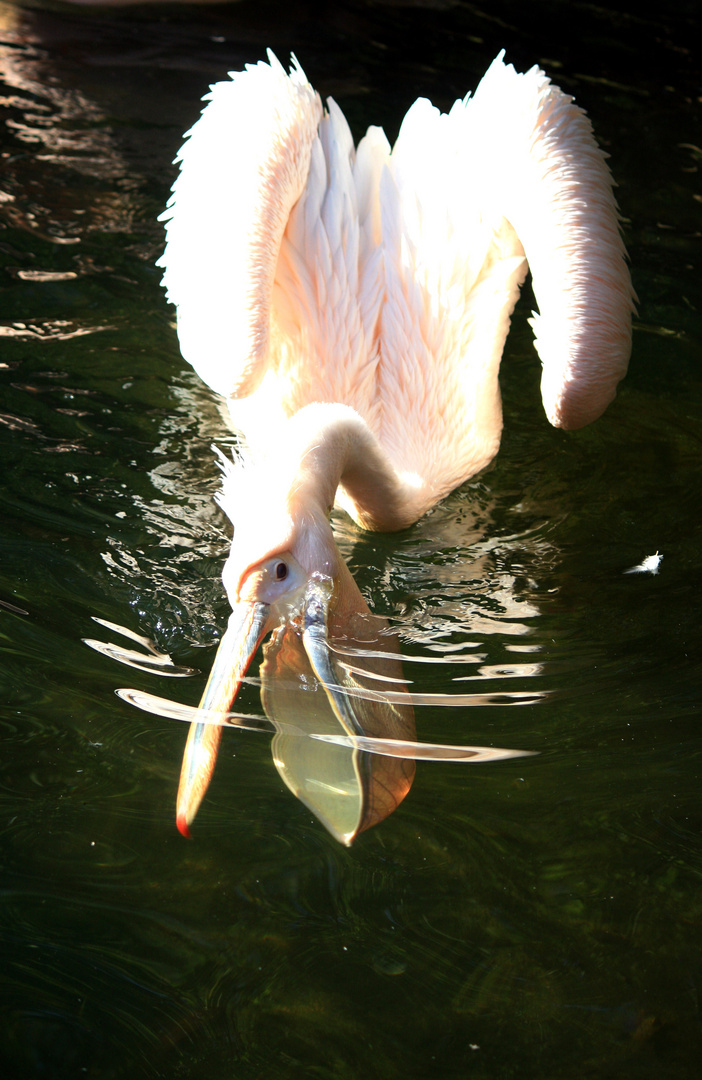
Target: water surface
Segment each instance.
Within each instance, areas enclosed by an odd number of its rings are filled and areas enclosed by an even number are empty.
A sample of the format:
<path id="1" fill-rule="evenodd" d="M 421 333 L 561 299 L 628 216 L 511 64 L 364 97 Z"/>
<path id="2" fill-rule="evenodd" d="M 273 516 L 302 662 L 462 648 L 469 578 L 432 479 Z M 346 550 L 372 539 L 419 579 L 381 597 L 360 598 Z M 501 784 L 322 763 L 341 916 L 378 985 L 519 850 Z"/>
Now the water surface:
<path id="1" fill-rule="evenodd" d="M 658 17 L 576 4 L 362 4 L 345 0 L 330 13 L 315 5 L 235 4 L 212 8 L 94 9 L 0 5 L 2 93 L 0 384 L 0 792 L 1 1073 L 9 1078 L 351 1078 L 698 1077 L 702 1048 L 699 551 L 701 480 L 699 82 L 691 54 L 693 5 L 670 3 Z M 219 579 L 229 528 L 211 498 L 219 483 L 209 444 L 232 445 L 215 400 L 182 362 L 155 266 L 164 239 L 157 219 L 175 172 L 170 163 L 210 81 L 262 55 L 268 44 L 283 58 L 294 49 L 317 89 L 338 99 L 357 133 L 381 122 L 392 139 L 405 108 L 421 93 L 445 107 L 472 87 L 501 46 L 519 68 L 538 62 L 589 111 L 615 172 L 639 306 L 630 376 L 604 419 L 578 434 L 555 432 L 542 417 L 526 294 L 513 321 L 502 370 L 506 433 L 495 465 L 400 537 L 366 536 L 338 516 L 337 535 L 368 604 L 398 629 L 412 690 L 423 695 L 492 695 L 497 702 L 416 708 L 419 739 L 523 747 L 539 756 L 476 766 L 419 763 L 411 792 L 397 812 L 346 851 L 282 786 L 265 736 L 230 731 L 191 843 L 175 832 L 174 805 L 184 726 L 131 709 L 113 693 L 124 684 L 196 705 L 205 675 L 177 680 L 126 669 L 81 644 L 84 637 L 111 637 L 94 616 L 146 635 L 179 666 L 207 671 L 228 614 Z M 623 573 L 656 550 L 664 554 L 658 575 Z M 240 707 L 260 713 L 258 688 L 243 690 Z"/>

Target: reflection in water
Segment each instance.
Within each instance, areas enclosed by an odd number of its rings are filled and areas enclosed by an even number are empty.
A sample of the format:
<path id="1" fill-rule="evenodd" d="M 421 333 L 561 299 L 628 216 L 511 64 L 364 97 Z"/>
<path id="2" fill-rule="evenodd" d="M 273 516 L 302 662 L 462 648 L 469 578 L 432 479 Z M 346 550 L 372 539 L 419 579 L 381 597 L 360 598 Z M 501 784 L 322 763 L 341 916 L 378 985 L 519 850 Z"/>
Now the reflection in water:
<path id="1" fill-rule="evenodd" d="M 94 621 L 108 629 L 127 637 L 139 644 L 146 650 L 147 655 L 112 643 L 106 643 L 95 639 L 83 638 L 84 643 L 104 655 L 142 671 L 153 672 L 171 677 L 187 677 L 198 673 L 196 669 L 175 665 L 168 654 L 159 651 L 151 640 L 144 636 L 106 620 L 94 616 Z"/>
<path id="2" fill-rule="evenodd" d="M 3 3 L 0 8 L 0 22 L 5 28 L 6 40 L 0 44 L 0 61 L 5 84 L 12 94 L 5 124 L 18 144 L 31 150 L 31 157 L 16 156 L 3 176 L 3 215 L 10 225 L 49 245 L 42 253 L 44 258 L 62 259 L 61 249 L 81 244 L 82 236 L 91 231 L 130 232 L 138 205 L 135 197 L 139 185 L 117 147 L 105 113 L 81 90 L 63 85 L 31 24 L 14 8 Z M 96 271 L 94 263 L 79 251 L 71 257 L 70 270 L 48 265 L 16 268 L 18 279 L 45 282 L 66 280 Z M 43 171 L 41 198 L 32 197 L 34 185 L 24 171 L 37 162 Z M 60 197 L 52 197 L 52 188 L 60 190 Z"/>

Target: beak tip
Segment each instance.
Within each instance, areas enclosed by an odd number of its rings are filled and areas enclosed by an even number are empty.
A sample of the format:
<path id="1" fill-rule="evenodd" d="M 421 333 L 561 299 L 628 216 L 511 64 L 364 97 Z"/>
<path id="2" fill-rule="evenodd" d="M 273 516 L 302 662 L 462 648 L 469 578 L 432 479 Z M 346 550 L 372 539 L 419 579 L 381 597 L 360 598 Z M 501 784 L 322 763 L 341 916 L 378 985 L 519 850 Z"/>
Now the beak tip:
<path id="1" fill-rule="evenodd" d="M 176 821 L 177 828 L 181 835 L 189 839 L 192 837 L 189 828 L 189 824 L 185 813 L 182 812 L 177 814 Z"/>

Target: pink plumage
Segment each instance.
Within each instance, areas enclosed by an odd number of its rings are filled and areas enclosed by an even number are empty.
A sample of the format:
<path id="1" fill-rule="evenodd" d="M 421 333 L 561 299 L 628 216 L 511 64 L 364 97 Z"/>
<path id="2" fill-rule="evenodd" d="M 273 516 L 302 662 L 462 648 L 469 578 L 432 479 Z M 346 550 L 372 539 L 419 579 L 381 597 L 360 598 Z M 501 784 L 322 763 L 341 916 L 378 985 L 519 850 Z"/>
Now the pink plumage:
<path id="1" fill-rule="evenodd" d="M 182 351 L 206 382 L 228 398 L 234 422 L 254 449 L 284 442 L 283 420 L 312 402 L 342 403 L 355 408 L 379 441 L 397 475 L 412 478 L 408 494 L 414 518 L 491 461 L 499 446 L 502 425 L 498 371 L 511 314 L 529 264 L 540 312 L 532 320 L 543 368 L 542 391 L 547 416 L 556 427 L 575 428 L 596 419 L 611 401 L 629 360 L 633 297 L 609 171 L 585 114 L 537 68 L 521 75 L 497 57 L 475 92 L 443 115 L 422 98 L 410 109 L 392 151 L 381 129 L 372 127 L 356 149 L 345 119 L 333 100 L 325 111 L 296 61 L 288 76 L 272 54 L 269 62 L 251 66 L 212 88 L 208 104 L 180 153 L 181 170 L 168 211 L 164 282 L 177 309 Z"/>
<path id="2" fill-rule="evenodd" d="M 328 517 L 334 500 L 367 529 L 407 528 L 449 492 L 486 466 L 498 451 L 503 426 L 498 371 L 513 308 L 529 267 L 540 312 L 532 320 L 543 368 L 542 397 L 551 424 L 574 429 L 599 417 L 627 369 L 634 298 L 608 168 L 585 114 L 537 68 L 520 75 L 498 55 L 475 92 L 443 115 L 423 98 L 410 108 L 392 150 L 381 129 L 371 128 L 356 148 L 340 108 L 330 99 L 326 111 L 295 60 L 288 75 L 273 55 L 214 87 L 180 154 L 180 171 L 168 209 L 164 283 L 176 308 L 182 354 L 213 389 L 226 397 L 233 423 L 249 447 L 243 463 L 223 462 L 224 484 L 219 500 L 236 527 L 223 578 L 234 611 L 203 697 L 201 707 L 225 713 L 259 641 L 273 628 L 294 635 L 285 670 L 309 663 L 302 677 L 322 682 L 332 714 L 352 741 L 367 722 L 409 732 L 413 719 L 381 704 L 370 722 L 336 686 L 326 638 L 362 621 L 368 610 L 335 545 Z M 178 797 L 178 828 L 187 833 L 213 769 L 219 735 L 200 722 L 191 728 Z M 287 783 L 312 807 L 316 798 L 297 744 L 289 762 L 275 761 Z M 386 814 L 408 791 L 410 770 L 384 776 Z M 335 832 L 349 843 L 365 819 Z M 399 678 L 390 657 L 385 677 Z"/>

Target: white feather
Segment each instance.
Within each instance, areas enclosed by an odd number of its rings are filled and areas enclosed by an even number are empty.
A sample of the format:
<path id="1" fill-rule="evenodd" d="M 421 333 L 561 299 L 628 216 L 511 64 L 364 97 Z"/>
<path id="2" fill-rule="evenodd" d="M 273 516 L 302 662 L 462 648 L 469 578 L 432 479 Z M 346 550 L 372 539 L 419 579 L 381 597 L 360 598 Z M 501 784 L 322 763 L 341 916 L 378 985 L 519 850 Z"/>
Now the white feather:
<path id="1" fill-rule="evenodd" d="M 295 60 L 288 76 L 273 54 L 269 54 L 270 63 L 258 63 L 211 87 L 207 106 L 190 132 L 178 158 L 181 167 L 164 219 L 167 223 L 167 248 L 160 263 L 165 269 L 163 282 L 178 310 L 178 330 L 182 354 L 209 385 L 222 394 L 255 390 L 268 360 L 269 306 L 279 246 L 291 209 L 303 190 L 308 174 L 310 149 L 321 113 L 321 103 Z"/>
<path id="2" fill-rule="evenodd" d="M 658 575 L 660 563 L 664 556 L 657 551 L 655 554 L 645 557 L 641 563 L 624 571 L 625 574 L 638 573 L 642 573 L 646 572 L 654 575 Z"/>

